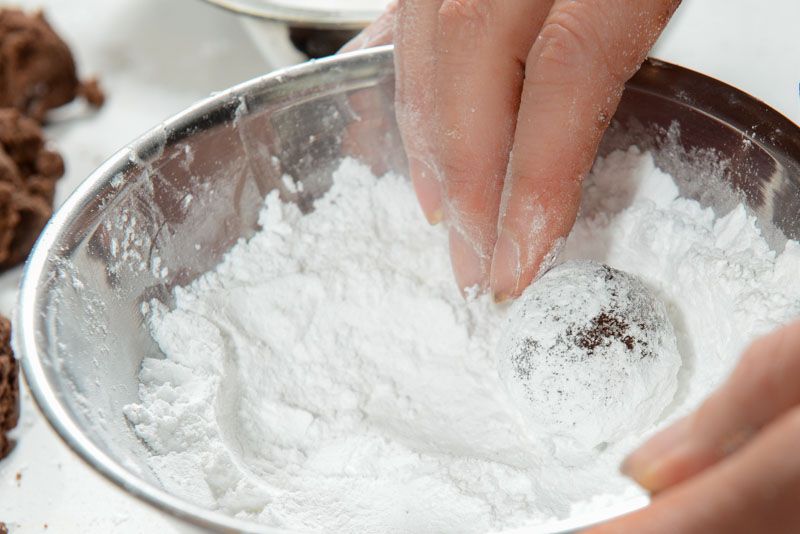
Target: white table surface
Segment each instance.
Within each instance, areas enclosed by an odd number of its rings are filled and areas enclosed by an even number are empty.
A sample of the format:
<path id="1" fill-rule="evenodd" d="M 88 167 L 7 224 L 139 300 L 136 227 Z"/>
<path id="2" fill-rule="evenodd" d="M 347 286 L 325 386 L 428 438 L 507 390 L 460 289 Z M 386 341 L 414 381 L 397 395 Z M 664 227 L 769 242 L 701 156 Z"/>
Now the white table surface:
<path id="1" fill-rule="evenodd" d="M 58 186 L 58 203 L 93 169 L 116 150 L 157 123 L 207 95 L 265 72 L 268 68 L 235 16 L 195 0 L 24 0 L 17 3 L 27 7 L 43 6 L 52 23 L 73 47 L 82 75 L 98 74 L 109 97 L 105 107 L 95 115 L 76 104 L 58 113 L 57 120 L 46 131 L 65 158 L 68 172 Z M 128 533 L 151 532 L 174 534 L 183 530 L 158 512 L 132 498 L 95 473 L 66 448 L 42 418 L 26 390 L 24 394 L 20 427 L 12 434 L 18 445 L 9 457 L 0 462 L 0 517 L 15 534 L 34 532 Z M 686 0 L 652 55 L 713 75 L 759 97 L 800 124 L 800 47 L 796 35 L 800 12 L 799 0 Z M 20 274 L 18 269 L 0 276 L 0 313 L 12 314 Z"/>

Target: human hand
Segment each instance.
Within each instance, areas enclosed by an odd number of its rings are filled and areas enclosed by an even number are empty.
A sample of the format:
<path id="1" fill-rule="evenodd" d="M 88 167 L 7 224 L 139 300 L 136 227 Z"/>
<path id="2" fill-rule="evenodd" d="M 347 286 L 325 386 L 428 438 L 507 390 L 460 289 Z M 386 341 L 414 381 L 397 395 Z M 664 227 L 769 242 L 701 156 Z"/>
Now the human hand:
<path id="1" fill-rule="evenodd" d="M 397 117 L 409 162 L 409 169 L 421 207 L 431 224 L 446 220 L 449 226 L 451 260 L 459 288 L 490 289 L 498 302 L 519 295 L 554 255 L 574 223 L 579 206 L 581 181 L 592 165 L 600 139 L 618 105 L 625 82 L 634 74 L 678 5 L 680 0 L 512 0 L 402 0 L 344 49 L 351 50 L 395 41 Z"/>
<path id="2" fill-rule="evenodd" d="M 800 322 L 796 322 L 757 341 L 747 350 L 729 380 L 695 412 L 654 437 L 629 457 L 623 465 L 623 471 L 655 495 L 651 505 L 639 511 L 591 530 L 589 534 L 602 534 L 635 532 L 649 534 L 679 532 L 683 534 L 716 532 L 735 533 L 769 532 L 773 534 L 800 532 L 800 387 Z"/>

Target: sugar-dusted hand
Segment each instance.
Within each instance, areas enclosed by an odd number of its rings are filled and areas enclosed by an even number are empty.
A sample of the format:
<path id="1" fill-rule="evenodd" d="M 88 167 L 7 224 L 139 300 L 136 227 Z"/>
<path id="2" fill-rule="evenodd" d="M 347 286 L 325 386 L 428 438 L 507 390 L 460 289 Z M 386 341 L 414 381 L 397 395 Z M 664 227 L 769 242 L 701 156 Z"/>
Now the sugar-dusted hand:
<path id="1" fill-rule="evenodd" d="M 633 75 L 680 2 L 676 0 L 401 0 L 346 49 L 353 49 L 395 41 L 396 50 L 398 119 L 409 161 L 410 173 L 422 208 L 431 224 L 447 220 L 450 237 L 450 251 L 456 279 L 462 289 L 473 287 L 492 291 L 497 301 L 517 296 L 537 275 L 544 261 L 573 226 L 579 204 L 581 180 L 591 167 L 601 137 L 617 107 L 626 81 Z"/>

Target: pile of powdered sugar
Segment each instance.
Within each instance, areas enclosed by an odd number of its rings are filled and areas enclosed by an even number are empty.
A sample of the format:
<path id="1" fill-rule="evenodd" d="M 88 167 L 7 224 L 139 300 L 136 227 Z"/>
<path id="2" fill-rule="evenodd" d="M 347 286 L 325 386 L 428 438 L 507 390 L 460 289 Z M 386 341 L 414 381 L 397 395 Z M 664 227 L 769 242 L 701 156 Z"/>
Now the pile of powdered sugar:
<path id="1" fill-rule="evenodd" d="M 364 166 L 346 159 L 334 176 L 333 187 L 308 215 L 270 195 L 261 214 L 262 231 L 235 246 L 217 269 L 176 292 L 174 309 L 153 303 L 148 310 L 152 333 L 167 357 L 145 359 L 140 373 L 140 402 L 125 407 L 126 416 L 152 453 L 148 464 L 169 492 L 239 517 L 299 530 L 351 532 L 487 532 L 586 512 L 639 495 L 632 484 L 617 474 L 617 464 L 645 436 L 628 436 L 602 450 L 566 450 L 550 437 L 531 432 L 497 376 L 495 352 L 507 311 L 484 296 L 464 302 L 453 281 L 447 255 L 446 229 L 427 226 L 406 179 L 389 175 L 377 180 Z M 651 156 L 631 149 L 600 160 L 586 183 L 582 214 L 564 248 L 560 259 L 589 258 L 637 275 L 666 303 L 681 355 L 678 391 L 662 423 L 689 411 L 727 375 L 747 341 L 799 314 L 800 286 L 797 281 L 800 246 L 790 241 L 781 255 L 771 252 L 752 220 L 741 206 L 719 219 L 694 201 L 677 198 L 677 189 L 670 177 L 655 169 Z"/>

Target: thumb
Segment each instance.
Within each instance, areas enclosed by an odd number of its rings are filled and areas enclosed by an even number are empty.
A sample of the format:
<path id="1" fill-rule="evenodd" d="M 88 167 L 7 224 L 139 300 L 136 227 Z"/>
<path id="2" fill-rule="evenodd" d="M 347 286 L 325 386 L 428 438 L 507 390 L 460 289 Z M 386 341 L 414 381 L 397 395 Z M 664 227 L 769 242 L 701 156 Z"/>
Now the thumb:
<path id="1" fill-rule="evenodd" d="M 697 411 L 658 434 L 627 458 L 622 467 L 623 472 L 634 479 L 647 490 L 656 493 L 688 479 L 737 450 L 762 428 L 800 403 L 800 389 L 796 386 L 800 375 L 800 322 L 795 322 L 757 341 L 746 351 L 737 367 L 723 387 L 706 400 Z"/>
<path id="2" fill-rule="evenodd" d="M 657 495 L 650 506 L 592 529 L 584 534 L 670 534 L 674 533 L 689 534 L 724 533 L 731 534 L 767 533 L 772 534 L 797 534 L 800 521 L 800 457 L 795 453 L 800 436 L 800 409 L 794 408 L 770 423 L 740 450 L 694 477 Z"/>

